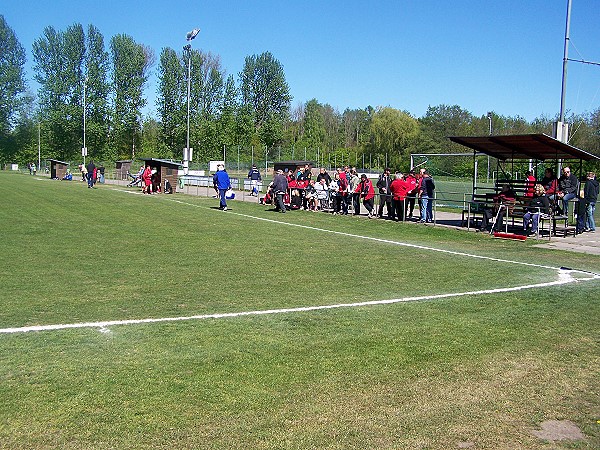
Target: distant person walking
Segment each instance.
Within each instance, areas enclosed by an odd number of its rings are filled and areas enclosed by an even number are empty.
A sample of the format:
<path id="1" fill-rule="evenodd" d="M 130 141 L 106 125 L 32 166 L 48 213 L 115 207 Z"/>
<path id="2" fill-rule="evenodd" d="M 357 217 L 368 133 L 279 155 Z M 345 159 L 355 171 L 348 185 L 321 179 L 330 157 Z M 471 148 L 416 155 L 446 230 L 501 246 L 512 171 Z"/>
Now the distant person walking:
<path id="1" fill-rule="evenodd" d="M 251 169 L 248 174 L 248 179 L 250 179 L 252 188 L 251 195 L 254 196 L 258 196 L 259 194 L 259 188 L 258 190 L 259 182 L 263 180 L 262 179 L 260 172 L 257 167 L 257 166 L 253 164 Z"/>
<path id="2" fill-rule="evenodd" d="M 86 166 L 87 172 L 87 176 L 88 188 L 93 188 L 94 184 L 94 173 L 96 169 L 96 167 L 92 159 Z"/>
<path id="3" fill-rule="evenodd" d="M 231 185 L 229 176 L 227 173 L 223 164 L 219 164 L 217 167 L 217 172 L 213 176 L 213 184 L 219 196 L 220 202 L 219 210 L 220 209 L 227 212 L 226 193 L 228 189 L 230 189 Z"/>
<path id="4" fill-rule="evenodd" d="M 286 211 L 284 200 L 284 197 L 287 191 L 288 187 L 288 183 L 287 179 L 282 170 L 278 170 L 276 175 L 274 176 L 272 184 L 272 189 L 274 193 L 275 197 L 275 211 L 285 213 Z"/>

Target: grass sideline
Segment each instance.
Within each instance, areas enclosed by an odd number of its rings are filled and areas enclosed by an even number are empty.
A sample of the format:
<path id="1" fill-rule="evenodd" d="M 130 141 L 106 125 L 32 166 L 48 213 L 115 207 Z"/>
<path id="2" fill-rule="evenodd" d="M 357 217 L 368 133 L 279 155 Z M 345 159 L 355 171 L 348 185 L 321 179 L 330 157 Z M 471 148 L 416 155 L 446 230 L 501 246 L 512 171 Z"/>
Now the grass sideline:
<path id="1" fill-rule="evenodd" d="M 476 448 L 592 448 L 600 446 L 598 383 L 598 280 L 523 291 L 402 304 L 254 317 L 112 327 L 107 330 L 87 329 L 0 335 L 0 447 L 9 448 L 456 448 L 462 443 L 473 443 Z M 599 257 L 544 250 L 525 243 L 495 240 L 476 234 L 444 229 L 303 212 L 277 215 L 258 205 L 232 202 L 230 212 L 217 211 L 214 200 L 181 196 L 136 196 L 106 185 L 90 191 L 84 185 L 0 172 L 0 225 L 3 231 L 0 277 L 2 304 L 0 327 L 99 320 L 173 316 L 353 302 L 552 281 L 555 275 L 544 269 L 466 258 L 253 219 L 257 217 L 341 232 L 499 258 L 600 271 Z M 588 436 L 585 442 L 549 444 L 534 438 L 529 432 L 545 419 L 570 419 Z"/>

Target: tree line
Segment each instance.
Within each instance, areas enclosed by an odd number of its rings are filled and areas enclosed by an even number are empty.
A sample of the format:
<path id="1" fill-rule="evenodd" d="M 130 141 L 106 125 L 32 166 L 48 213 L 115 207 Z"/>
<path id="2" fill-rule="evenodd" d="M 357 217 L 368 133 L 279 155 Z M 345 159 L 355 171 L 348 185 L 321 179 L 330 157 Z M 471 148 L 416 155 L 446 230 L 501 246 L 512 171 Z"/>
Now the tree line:
<path id="1" fill-rule="evenodd" d="M 189 82 L 189 135 L 195 163 L 204 166 L 209 159 L 222 159 L 224 154 L 249 162 L 282 159 L 310 159 L 320 164 L 364 161 L 367 154 L 369 160 L 406 170 L 410 153 L 449 153 L 466 151 L 446 138 L 452 135 L 486 135 L 491 129 L 494 134 L 551 133 L 555 117 L 541 117 L 528 121 L 521 117 L 509 117 L 493 112 L 489 115 L 476 116 L 457 105 L 429 106 L 422 118 L 388 106 L 339 110 L 313 99 L 294 107 L 282 64 L 269 52 L 246 57 L 241 72 L 236 76 L 226 74 L 217 55 L 188 47 L 181 52 L 164 47 L 157 58 L 153 50 L 125 34 L 114 35 L 106 44 L 101 32 L 92 25 L 74 24 L 61 31 L 49 25 L 33 43 L 34 78 L 40 86 L 35 95 L 28 90 L 24 68 L 26 60 L 25 51 L 5 19 L 0 14 L 0 164 L 36 161 L 40 144 L 43 157 L 71 161 L 81 161 L 85 121 L 85 143 L 89 157 L 105 162 L 138 157 L 156 157 L 180 160 L 187 140 L 188 88 Z M 592 112 L 570 116 L 572 145 L 600 155 L 600 112 L 599 108 Z M 157 70 L 156 118 L 142 114 L 147 103 L 144 93 L 151 70 Z"/>

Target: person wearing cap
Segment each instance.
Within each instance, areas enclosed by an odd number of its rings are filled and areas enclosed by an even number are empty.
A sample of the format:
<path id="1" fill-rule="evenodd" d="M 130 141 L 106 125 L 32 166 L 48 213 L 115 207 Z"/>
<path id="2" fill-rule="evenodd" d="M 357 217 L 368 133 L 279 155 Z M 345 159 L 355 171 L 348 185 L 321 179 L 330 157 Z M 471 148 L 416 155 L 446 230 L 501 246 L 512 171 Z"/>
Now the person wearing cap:
<path id="1" fill-rule="evenodd" d="M 288 188 L 288 180 L 281 169 L 277 171 L 277 172 L 273 179 L 272 185 L 272 189 L 275 195 L 275 211 L 285 213 L 286 211 L 284 200 L 284 197 Z"/>
<path id="2" fill-rule="evenodd" d="M 372 182 L 368 178 L 366 174 L 361 174 L 360 181 L 356 189 L 360 196 L 363 200 L 363 204 L 367 210 L 369 218 L 373 218 L 374 200 L 375 194 Z"/>
<path id="3" fill-rule="evenodd" d="M 251 181 L 252 190 L 251 195 L 254 196 L 258 196 L 259 192 L 258 188 L 259 182 L 263 180 L 262 179 L 260 173 L 260 172 L 255 164 L 253 164 L 248 174 L 248 179 L 252 180 Z"/>
<path id="4" fill-rule="evenodd" d="M 385 168 L 384 172 L 380 175 L 376 185 L 379 191 L 379 203 L 378 216 L 383 218 L 383 209 L 385 204 L 387 211 L 387 215 L 389 219 L 393 219 L 392 201 L 392 197 L 390 194 L 390 187 L 392 180 L 390 175 L 391 171 L 389 168 Z"/>
<path id="5" fill-rule="evenodd" d="M 227 190 L 231 188 L 230 179 L 222 163 L 217 166 L 217 172 L 213 176 L 213 184 L 215 189 L 218 193 L 220 201 L 219 209 L 227 211 L 226 194 Z"/>

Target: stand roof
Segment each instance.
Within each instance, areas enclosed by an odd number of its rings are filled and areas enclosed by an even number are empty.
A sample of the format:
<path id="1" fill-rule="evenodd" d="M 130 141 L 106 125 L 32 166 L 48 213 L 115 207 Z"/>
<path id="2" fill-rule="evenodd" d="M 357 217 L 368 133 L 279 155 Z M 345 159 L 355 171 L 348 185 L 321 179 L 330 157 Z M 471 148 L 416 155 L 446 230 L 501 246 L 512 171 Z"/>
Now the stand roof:
<path id="1" fill-rule="evenodd" d="M 570 145 L 544 134 L 525 134 L 527 135 L 481 136 L 449 137 L 450 140 L 470 148 L 477 152 L 480 152 L 502 160 L 534 159 L 539 160 L 575 159 L 587 161 L 600 158 L 597 156 Z"/>

